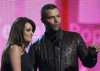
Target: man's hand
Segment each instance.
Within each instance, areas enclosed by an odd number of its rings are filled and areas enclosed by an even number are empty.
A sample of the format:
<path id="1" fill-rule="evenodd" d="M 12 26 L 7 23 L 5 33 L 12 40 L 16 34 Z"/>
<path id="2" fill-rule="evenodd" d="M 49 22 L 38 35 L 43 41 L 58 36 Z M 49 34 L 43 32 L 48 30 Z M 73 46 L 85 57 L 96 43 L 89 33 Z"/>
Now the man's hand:
<path id="1" fill-rule="evenodd" d="M 95 55 L 96 54 L 100 51 L 100 45 L 97 43 L 93 43 L 93 44 L 88 46 L 88 50 L 91 56 Z"/>

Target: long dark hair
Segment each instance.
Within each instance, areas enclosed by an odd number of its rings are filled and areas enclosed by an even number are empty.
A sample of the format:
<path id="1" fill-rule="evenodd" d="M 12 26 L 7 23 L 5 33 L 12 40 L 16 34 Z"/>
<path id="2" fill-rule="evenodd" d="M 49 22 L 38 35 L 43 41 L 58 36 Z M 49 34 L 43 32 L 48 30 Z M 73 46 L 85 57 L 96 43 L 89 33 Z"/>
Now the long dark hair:
<path id="1" fill-rule="evenodd" d="M 1 71 L 3 71 L 4 62 L 5 63 L 10 62 L 8 61 L 9 55 L 9 49 L 11 46 L 12 45 L 16 44 L 17 45 L 22 47 L 22 46 L 24 43 L 26 47 L 29 43 L 27 43 L 25 42 L 23 34 L 25 25 L 26 23 L 30 23 L 32 25 L 33 31 L 34 33 L 36 26 L 35 28 L 35 23 L 31 20 L 25 17 L 20 17 L 16 19 L 12 25 L 9 36 L 7 43 L 2 55 L 1 67 Z M 23 49 L 25 49 L 24 47 Z"/>

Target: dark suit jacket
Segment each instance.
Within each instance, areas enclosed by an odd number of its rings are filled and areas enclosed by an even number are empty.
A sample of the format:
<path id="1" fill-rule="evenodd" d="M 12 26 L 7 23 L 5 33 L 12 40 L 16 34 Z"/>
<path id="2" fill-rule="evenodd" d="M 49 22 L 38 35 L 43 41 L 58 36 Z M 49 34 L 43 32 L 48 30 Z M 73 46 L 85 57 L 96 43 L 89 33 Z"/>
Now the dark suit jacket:
<path id="1" fill-rule="evenodd" d="M 52 36 L 45 33 L 44 34 L 42 37 L 35 41 L 30 45 L 29 51 L 28 53 L 32 61 L 33 65 L 33 69 L 36 71 L 37 71 L 37 67 L 39 67 L 39 71 L 79 71 L 78 66 L 78 56 L 82 62 L 83 65 L 90 68 L 94 67 L 97 61 L 97 55 L 91 56 L 90 55 L 86 46 L 82 38 L 78 33 L 65 31 L 60 29 L 57 33 L 57 34 Z"/>

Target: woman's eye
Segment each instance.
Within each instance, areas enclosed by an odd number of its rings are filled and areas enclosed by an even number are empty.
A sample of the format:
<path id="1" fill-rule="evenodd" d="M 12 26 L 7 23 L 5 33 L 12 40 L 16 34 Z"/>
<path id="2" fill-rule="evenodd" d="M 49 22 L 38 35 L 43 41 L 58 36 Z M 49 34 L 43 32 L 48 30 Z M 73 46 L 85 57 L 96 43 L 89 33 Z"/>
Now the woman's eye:
<path id="1" fill-rule="evenodd" d="M 27 29 L 28 32 L 31 30 Z"/>

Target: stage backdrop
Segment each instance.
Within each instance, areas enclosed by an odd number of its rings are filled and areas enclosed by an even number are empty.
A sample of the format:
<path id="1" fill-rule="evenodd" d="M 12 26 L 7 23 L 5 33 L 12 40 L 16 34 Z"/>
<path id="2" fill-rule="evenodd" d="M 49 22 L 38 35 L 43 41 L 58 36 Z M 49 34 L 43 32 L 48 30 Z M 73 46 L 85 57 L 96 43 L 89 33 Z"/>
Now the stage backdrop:
<path id="1" fill-rule="evenodd" d="M 65 30 L 72 31 L 80 33 L 87 45 L 87 46 L 93 43 L 94 42 L 98 42 L 100 44 L 100 14 L 100 1 L 98 0 L 0 0 L 0 68 L 1 66 L 1 58 L 3 50 L 5 47 L 6 43 L 8 39 L 10 28 L 12 24 L 17 17 L 23 17 L 21 16 L 27 17 L 31 19 L 35 22 L 36 26 L 36 30 L 33 37 L 33 41 L 43 35 L 43 34 L 45 30 L 44 26 L 41 21 L 40 16 L 40 11 L 43 5 L 48 4 L 46 3 L 51 3 L 56 5 L 59 9 L 60 13 L 62 19 L 61 28 Z M 100 71 L 99 69 L 100 65 L 100 52 L 98 55 L 98 61 L 95 67 L 91 69 L 89 68 L 87 68 L 82 65 L 80 59 L 79 62 L 79 70 L 82 71 Z M 25 49 L 28 50 L 28 49 L 29 48 Z"/>

